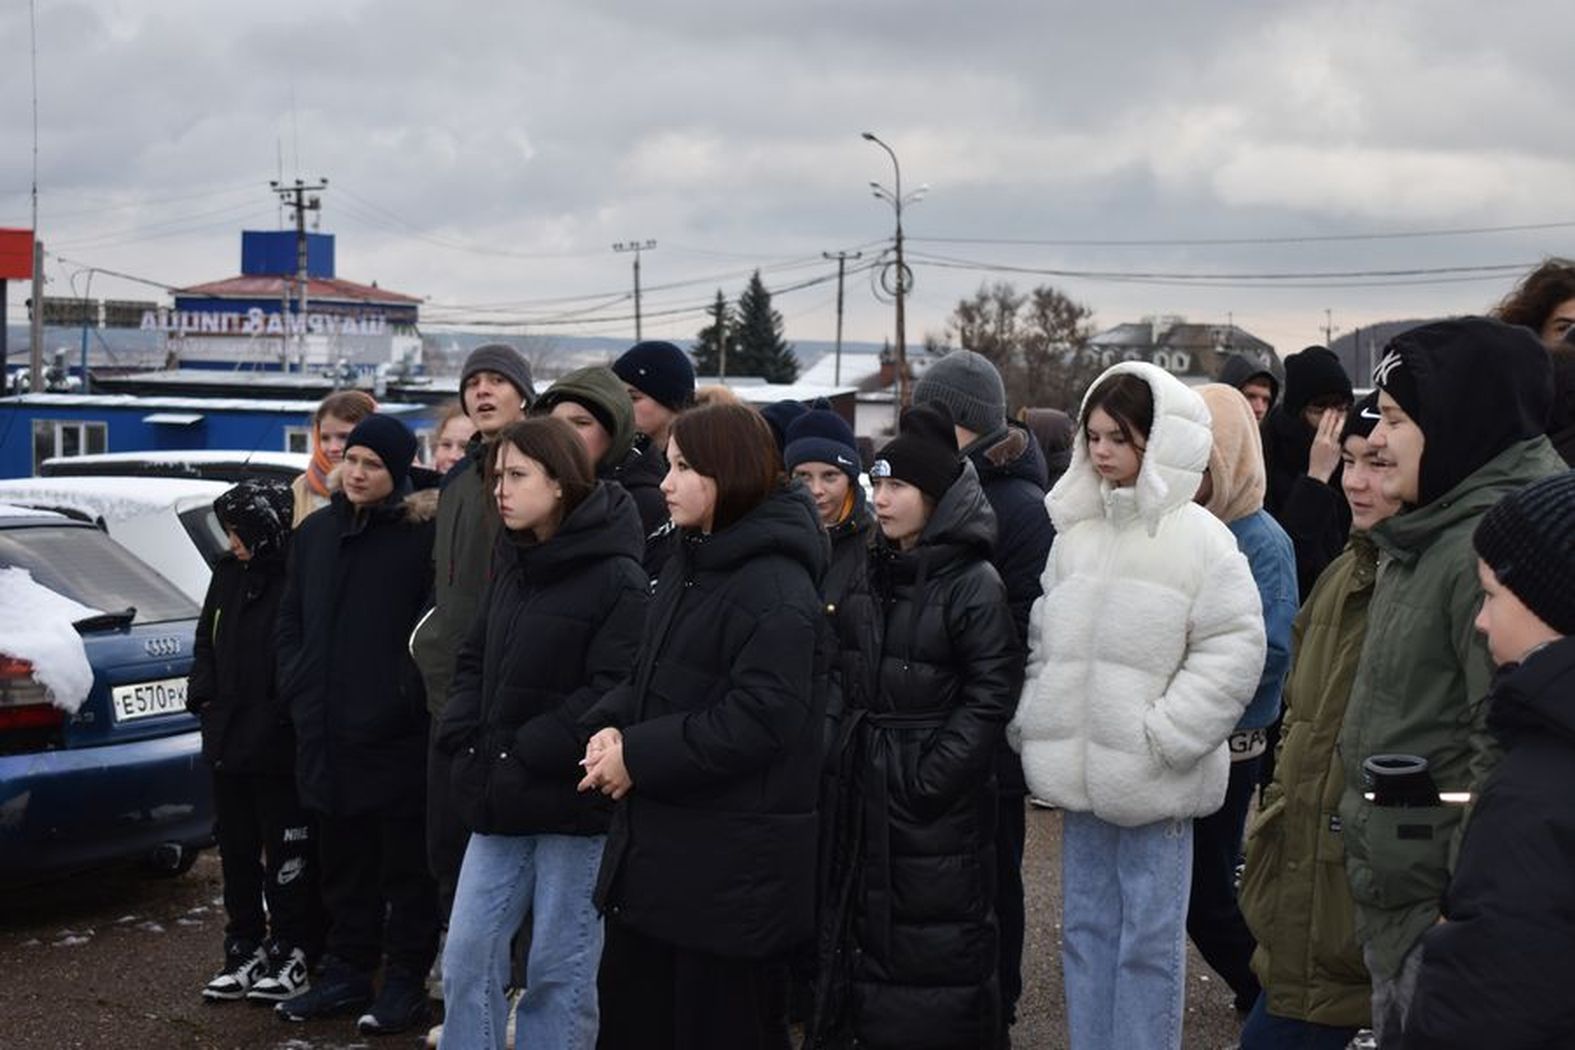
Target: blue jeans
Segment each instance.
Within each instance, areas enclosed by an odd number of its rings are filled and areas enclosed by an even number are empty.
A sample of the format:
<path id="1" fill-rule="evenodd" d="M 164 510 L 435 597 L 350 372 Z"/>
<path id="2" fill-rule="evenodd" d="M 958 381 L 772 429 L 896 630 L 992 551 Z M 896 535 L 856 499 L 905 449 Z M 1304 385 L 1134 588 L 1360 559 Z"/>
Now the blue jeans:
<path id="1" fill-rule="evenodd" d="M 1087 813 L 1066 812 L 1063 819 L 1062 870 L 1064 900 L 1063 967 L 1070 1039 L 1072 1050 L 1177 1050 L 1181 1044 L 1185 989 L 1185 923 L 1191 875 L 1192 825 L 1189 820 L 1166 820 L 1134 828 L 1119 827 Z"/>
<path id="2" fill-rule="evenodd" d="M 525 835 L 527 836 L 471 835 L 459 875 L 443 961 L 445 1015 L 441 1045 L 464 1050 L 505 1047 L 508 1000 L 505 993 L 510 971 L 510 941 L 528 912 L 533 916 L 526 989 L 518 1009 L 517 1046 L 590 1050 L 595 1045 L 599 1019 L 596 979 L 604 938 L 603 924 L 591 900 L 606 836 Z"/>
<path id="3" fill-rule="evenodd" d="M 1260 994 L 1246 1020 L 1240 1036 L 1239 1050 L 1343 1050 L 1360 1029 L 1354 1027 L 1331 1026 L 1303 1020 L 1276 1016 L 1267 1012 L 1267 994 Z"/>

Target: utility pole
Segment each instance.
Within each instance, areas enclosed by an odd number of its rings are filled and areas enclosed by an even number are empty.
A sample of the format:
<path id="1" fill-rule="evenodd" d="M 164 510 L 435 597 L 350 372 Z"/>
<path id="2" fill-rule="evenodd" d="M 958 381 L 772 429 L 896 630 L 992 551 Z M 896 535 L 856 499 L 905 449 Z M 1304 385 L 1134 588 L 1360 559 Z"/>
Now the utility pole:
<path id="1" fill-rule="evenodd" d="M 43 242 L 35 237 L 33 248 L 32 300 L 31 321 L 30 385 L 29 392 L 35 394 L 43 392 L 45 386 L 43 357 L 44 275 L 43 271 L 44 249 Z"/>
<path id="2" fill-rule="evenodd" d="M 1332 310 L 1326 308 L 1325 312 L 1326 316 L 1325 324 L 1322 328 L 1324 336 L 1324 341 L 1323 345 L 1328 348 L 1332 340 L 1334 333 L 1341 330 L 1332 324 Z"/>
<path id="3" fill-rule="evenodd" d="M 306 319 L 308 306 L 308 244 L 305 224 L 307 211 L 321 211 L 321 197 L 305 195 L 327 189 L 328 181 L 326 177 L 314 185 L 308 185 L 298 178 L 288 187 L 278 180 L 270 180 L 270 187 L 279 197 L 284 206 L 294 210 L 297 254 L 295 279 L 297 296 L 297 326 L 291 324 L 288 313 L 281 319 L 285 326 L 285 346 L 292 327 L 296 327 L 298 360 L 305 362 Z M 288 359 L 283 366 L 288 372 Z"/>
<path id="4" fill-rule="evenodd" d="M 641 241 L 619 242 L 612 245 L 612 250 L 619 253 L 630 252 L 634 254 L 633 269 L 634 297 L 635 339 L 638 343 L 642 340 L 641 319 L 641 291 L 640 280 L 641 252 L 654 249 L 658 246 L 654 238 Z"/>
<path id="5" fill-rule="evenodd" d="M 905 339 L 905 297 L 911 285 L 911 275 L 904 263 L 902 213 L 905 204 L 916 203 L 928 189 L 927 184 L 905 198 L 902 189 L 900 165 L 893 148 L 871 132 L 864 131 L 861 138 L 876 145 L 886 152 L 892 161 L 894 170 L 894 188 L 889 192 L 877 182 L 870 183 L 875 196 L 892 204 L 895 216 L 894 247 L 894 271 L 894 284 L 886 288 L 895 300 L 895 362 L 897 373 L 896 410 L 898 417 L 911 398 Z M 886 283 L 884 273 L 881 280 Z"/>
<path id="6" fill-rule="evenodd" d="M 841 364 L 843 329 L 845 264 L 848 259 L 857 259 L 862 257 L 862 252 L 822 252 L 823 258 L 838 261 L 838 273 L 836 314 L 837 318 L 834 367 L 834 385 L 841 386 Z"/>

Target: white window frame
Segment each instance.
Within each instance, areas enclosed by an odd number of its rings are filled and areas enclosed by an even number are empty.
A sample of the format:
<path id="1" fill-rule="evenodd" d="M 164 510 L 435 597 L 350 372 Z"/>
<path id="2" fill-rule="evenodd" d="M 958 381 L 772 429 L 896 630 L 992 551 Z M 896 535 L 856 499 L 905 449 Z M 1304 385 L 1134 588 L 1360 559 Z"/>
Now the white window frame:
<path id="1" fill-rule="evenodd" d="M 34 456 L 33 471 L 36 476 L 41 469 L 43 459 L 66 456 L 64 434 L 69 430 L 76 430 L 78 451 L 74 455 L 98 454 L 108 451 L 108 422 L 100 420 L 52 419 L 32 419 L 33 450 Z M 52 438 L 50 453 L 42 457 L 38 456 L 38 440 L 40 428 L 48 427 Z M 92 436 L 96 430 L 98 438 L 98 448 L 92 448 Z"/>
<path id="2" fill-rule="evenodd" d="M 311 428 L 307 426 L 285 426 L 283 437 L 283 450 L 287 452 L 299 452 L 310 454 L 312 450 L 311 445 Z M 293 447 L 292 439 L 300 438 L 301 448 Z"/>

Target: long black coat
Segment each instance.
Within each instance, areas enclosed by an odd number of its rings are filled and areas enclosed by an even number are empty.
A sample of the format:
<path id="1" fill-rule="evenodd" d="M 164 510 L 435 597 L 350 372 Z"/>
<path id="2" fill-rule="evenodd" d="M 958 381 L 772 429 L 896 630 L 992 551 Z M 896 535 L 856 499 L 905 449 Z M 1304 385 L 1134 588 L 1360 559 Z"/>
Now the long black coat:
<path id="1" fill-rule="evenodd" d="M 737 522 L 706 537 L 687 536 L 658 581 L 634 679 L 612 691 L 584 720 L 588 729 L 616 725 L 623 730 L 623 757 L 634 786 L 615 811 L 596 897 L 608 914 L 648 937 L 718 956 L 758 959 L 777 957 L 813 937 L 816 799 L 825 697 L 816 657 L 827 627 L 817 587 L 827 562 L 827 542 L 812 503 L 799 491 L 783 488 Z"/>
<path id="2" fill-rule="evenodd" d="M 1023 662 L 1004 586 L 988 558 L 995 533 L 995 520 L 970 464 L 963 473 L 939 502 L 914 551 L 900 553 L 881 543 L 871 570 L 880 616 L 866 644 L 869 665 L 877 669 L 865 708 L 850 712 L 845 736 L 850 788 L 837 813 L 844 843 L 822 930 L 822 994 L 817 1027 L 823 1045 L 839 1045 L 854 1037 L 861 1047 L 994 1047 L 1000 1022 L 996 973 L 994 755 L 1021 688 Z"/>
<path id="3" fill-rule="evenodd" d="M 620 486 L 604 480 L 571 512 L 545 544 L 525 543 L 506 531 L 500 539 L 497 570 L 468 638 L 459 650 L 451 694 L 438 727 L 437 748 L 451 755 L 452 804 L 469 830 L 485 834 L 598 834 L 607 830 L 611 807 L 600 793 L 578 793 L 585 738 L 577 720 L 608 690 L 628 676 L 642 634 L 649 597 L 647 579 L 640 565 L 645 542 L 634 501 Z"/>
<path id="4" fill-rule="evenodd" d="M 232 773 L 288 773 L 294 766 L 295 742 L 287 704 L 281 700 L 277 686 L 277 656 L 274 646 L 276 615 L 285 587 L 285 563 L 283 551 L 242 562 L 227 554 L 214 567 L 197 628 L 192 667 L 188 683 L 187 708 L 200 717 L 204 756 L 215 770 Z"/>
<path id="5" fill-rule="evenodd" d="M 342 817 L 378 810 L 420 810 L 424 796 L 428 720 L 422 678 L 407 648 L 411 632 L 429 601 L 436 502 L 430 491 L 396 494 L 383 503 L 358 511 L 338 492 L 328 507 L 309 516 L 295 531 L 277 629 L 280 693 L 288 700 L 297 739 L 297 781 L 303 804 Z"/>
<path id="6" fill-rule="evenodd" d="M 1492 1046 L 1496 1050 L 1548 1050 L 1575 1045 L 1575 998 L 1569 994 L 1568 966 L 1575 955 L 1575 714 L 1575 638 L 1567 638 L 1533 654 L 1525 663 L 1500 675 L 1491 698 L 1489 725 L 1504 744 L 1506 753 L 1485 786 L 1462 841 L 1458 863 L 1445 897 L 1444 922 L 1423 935 L 1421 970 L 1403 1044 L 1406 1050 L 1451 1050 Z"/>
<path id="7" fill-rule="evenodd" d="M 1307 475 L 1313 436 L 1299 417 L 1287 411 L 1282 404 L 1274 406 L 1260 425 L 1266 469 L 1266 488 L 1264 506 L 1291 538 L 1296 558 L 1299 593 L 1304 598 L 1309 595 L 1320 574 L 1343 549 L 1349 537 L 1352 521 L 1349 507 L 1341 488 L 1342 468 L 1337 466 L 1328 484 Z"/>
<path id="8" fill-rule="evenodd" d="M 664 451 L 656 446 L 647 435 L 639 435 L 629 452 L 620 463 L 600 473 L 601 477 L 620 484 L 633 499 L 641 520 L 644 543 L 642 558 L 648 576 L 655 577 L 673 548 L 667 526 L 669 517 L 665 497 L 660 488 L 668 469 Z"/>

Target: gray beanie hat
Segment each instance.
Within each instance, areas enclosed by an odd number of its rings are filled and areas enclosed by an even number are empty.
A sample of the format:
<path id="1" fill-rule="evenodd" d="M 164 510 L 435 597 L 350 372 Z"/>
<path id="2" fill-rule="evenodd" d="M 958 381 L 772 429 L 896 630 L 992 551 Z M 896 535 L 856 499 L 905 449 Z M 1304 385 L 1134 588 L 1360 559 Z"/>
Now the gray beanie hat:
<path id="1" fill-rule="evenodd" d="M 915 404 L 938 403 L 945 405 L 958 425 L 981 436 L 1006 426 L 1006 398 L 1003 381 L 998 370 L 987 358 L 973 351 L 959 349 L 948 354 L 925 370 L 915 383 L 912 396 Z"/>
<path id="2" fill-rule="evenodd" d="M 502 376 L 518 389 L 527 409 L 537 400 L 529 363 L 512 344 L 490 343 L 476 347 L 465 359 L 460 380 L 461 400 L 463 405 L 463 393 L 466 381 L 472 374 L 483 371 L 490 371 Z"/>

